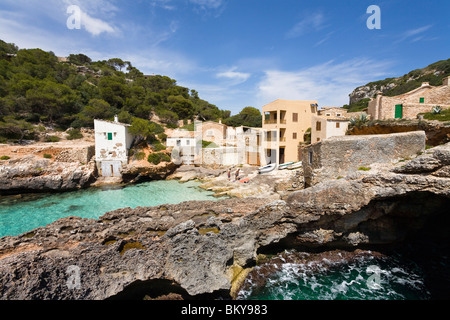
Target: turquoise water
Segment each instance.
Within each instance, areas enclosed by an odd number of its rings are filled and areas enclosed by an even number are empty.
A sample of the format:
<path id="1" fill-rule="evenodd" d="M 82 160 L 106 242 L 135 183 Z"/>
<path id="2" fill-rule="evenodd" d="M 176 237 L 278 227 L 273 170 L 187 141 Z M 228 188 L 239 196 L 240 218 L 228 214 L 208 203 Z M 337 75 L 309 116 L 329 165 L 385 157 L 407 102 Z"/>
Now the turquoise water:
<path id="1" fill-rule="evenodd" d="M 398 255 L 381 259 L 368 256 L 349 263 L 330 264 L 325 261 L 317 270 L 317 265 L 313 268 L 308 264 L 283 263 L 277 271 L 268 276 L 263 286 L 256 286 L 250 278 L 246 280 L 250 285 L 239 294 L 239 300 L 427 300 L 431 299 L 431 294 L 426 285 L 424 270 L 415 263 Z"/>
<path id="2" fill-rule="evenodd" d="M 215 200 L 212 193 L 198 188 L 199 183 L 191 182 L 182 184 L 176 181 L 156 181 L 123 187 L 93 188 L 72 192 L 56 194 L 30 195 L 21 197 L 5 197 L 0 200 L 0 237 L 7 236 L 15 236 L 49 224 L 61 218 L 72 216 L 97 219 L 107 212 L 128 207 L 134 208 L 138 207 L 155 206 L 163 204 L 176 204 L 184 201 L 197 200 Z"/>

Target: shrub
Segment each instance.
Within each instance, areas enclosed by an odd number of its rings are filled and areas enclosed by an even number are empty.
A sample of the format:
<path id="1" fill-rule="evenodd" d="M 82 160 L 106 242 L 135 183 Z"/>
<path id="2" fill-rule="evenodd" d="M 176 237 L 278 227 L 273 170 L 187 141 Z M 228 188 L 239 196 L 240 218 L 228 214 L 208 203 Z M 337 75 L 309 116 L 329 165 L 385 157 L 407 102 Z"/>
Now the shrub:
<path id="1" fill-rule="evenodd" d="M 159 142 L 157 142 L 152 145 L 152 149 L 156 152 L 162 151 L 167 149 L 166 148 L 166 147 Z"/>
<path id="2" fill-rule="evenodd" d="M 159 153 L 153 153 L 148 156 L 148 162 L 155 164 L 153 165 L 157 165 L 161 162 L 161 158 Z"/>
<path id="3" fill-rule="evenodd" d="M 145 157 L 145 152 L 136 152 L 138 153 L 134 154 L 134 158 L 137 160 L 143 160 Z"/>
<path id="4" fill-rule="evenodd" d="M 9 160 L 11 158 L 8 156 L 2 156 L 1 158 L 0 156 L 0 160 L 5 161 L 5 160 Z"/>
<path id="5" fill-rule="evenodd" d="M 48 136 L 47 138 L 46 136 L 45 142 L 59 142 L 60 140 L 61 139 L 57 136 Z"/>
<path id="6" fill-rule="evenodd" d="M 361 171 L 369 171 L 372 169 L 369 167 L 359 167 L 358 170 Z"/>
<path id="7" fill-rule="evenodd" d="M 50 154 L 44 154 L 43 157 L 47 159 L 50 159 L 54 157 Z"/>
<path id="8" fill-rule="evenodd" d="M 155 165 L 157 165 L 161 163 L 162 162 L 171 162 L 171 158 L 168 154 L 164 153 L 153 153 L 148 156 L 148 162 L 152 163 Z"/>
<path id="9" fill-rule="evenodd" d="M 83 135 L 79 129 L 73 129 L 68 131 L 68 135 L 67 140 L 75 140 L 82 139 L 83 137 Z"/>

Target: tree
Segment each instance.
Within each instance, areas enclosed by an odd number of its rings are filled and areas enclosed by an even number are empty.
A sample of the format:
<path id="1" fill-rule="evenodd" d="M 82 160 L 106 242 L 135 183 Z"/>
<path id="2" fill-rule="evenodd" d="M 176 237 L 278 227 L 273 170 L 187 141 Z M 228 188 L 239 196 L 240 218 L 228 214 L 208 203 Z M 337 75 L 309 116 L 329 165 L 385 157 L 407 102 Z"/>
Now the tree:
<path id="1" fill-rule="evenodd" d="M 245 107 L 239 114 L 229 118 L 224 121 L 225 124 L 230 126 L 237 127 L 241 126 L 256 127 L 262 127 L 262 116 L 261 112 L 257 109 L 252 107 Z"/>
<path id="2" fill-rule="evenodd" d="M 137 137 L 137 141 L 144 141 L 155 140 L 155 136 L 164 132 L 164 129 L 159 125 L 153 122 L 146 120 L 138 118 L 134 118 L 134 119 L 130 128 L 129 127 L 129 132 Z"/>
<path id="3" fill-rule="evenodd" d="M 70 54 L 68 58 L 68 61 L 73 64 L 81 66 L 82 65 L 88 65 L 92 62 L 91 58 L 83 54 Z"/>
<path id="4" fill-rule="evenodd" d="M 11 116 L 6 116 L 0 123 L 0 136 L 13 139 L 18 139 L 21 144 L 25 136 L 33 132 L 33 126 L 29 123 L 24 120 L 18 120 Z"/>

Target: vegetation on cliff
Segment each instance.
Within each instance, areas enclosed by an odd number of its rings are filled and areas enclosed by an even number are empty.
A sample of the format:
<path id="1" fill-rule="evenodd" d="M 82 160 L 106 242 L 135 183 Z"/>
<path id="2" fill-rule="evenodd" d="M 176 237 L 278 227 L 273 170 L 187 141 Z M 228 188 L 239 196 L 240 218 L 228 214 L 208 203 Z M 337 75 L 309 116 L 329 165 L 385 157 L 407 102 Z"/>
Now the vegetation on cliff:
<path id="1" fill-rule="evenodd" d="M 0 141 L 4 142 L 9 139 L 34 139 L 38 125 L 50 126 L 64 130 L 70 128 L 93 127 L 93 119 L 112 120 L 117 113 L 121 122 L 143 125 L 141 120 L 147 121 L 147 125 L 160 132 L 160 127 L 153 123 L 156 121 L 167 127 L 176 127 L 179 120 L 192 119 L 198 115 L 201 119 L 214 121 L 230 118 L 230 111 L 224 111 L 200 98 L 197 91 L 177 85 L 176 80 L 160 75 L 146 76 L 129 62 L 117 58 L 104 61 L 93 61 L 84 54 L 72 54 L 64 61 L 60 61 L 53 52 L 46 52 L 40 49 L 20 49 L 15 45 L 0 40 Z"/>
<path id="2" fill-rule="evenodd" d="M 383 95 L 388 96 L 395 96 L 406 93 L 421 86 L 423 82 L 428 82 L 433 86 L 439 86 L 443 84 L 443 79 L 448 76 L 450 76 L 450 59 L 449 59 L 436 62 L 424 68 L 414 70 L 400 77 L 394 78 L 387 78 L 383 80 L 375 81 L 355 89 L 351 95 L 350 93 L 351 100 L 349 105 L 345 105 L 343 106 L 351 112 L 363 111 L 362 110 L 368 107 L 368 103 L 375 95 L 379 91 L 383 92 Z"/>

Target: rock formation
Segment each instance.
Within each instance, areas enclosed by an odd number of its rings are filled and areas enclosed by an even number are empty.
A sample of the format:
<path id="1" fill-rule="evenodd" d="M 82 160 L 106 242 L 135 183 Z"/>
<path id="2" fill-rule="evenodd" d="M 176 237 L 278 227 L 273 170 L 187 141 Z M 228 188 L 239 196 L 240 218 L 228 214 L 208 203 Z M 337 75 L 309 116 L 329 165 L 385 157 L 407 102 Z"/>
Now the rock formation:
<path id="1" fill-rule="evenodd" d="M 216 202 L 188 202 L 177 205 L 168 205 L 151 208 L 123 209 L 108 213 L 98 220 L 67 218 L 17 237 L 0 238 L 0 299 L 97 299 L 142 297 L 146 294 L 153 298 L 175 291 L 186 297 L 202 297 L 206 294 L 229 296 L 232 286 L 246 268 L 254 264 L 259 252 L 273 248 L 301 247 L 358 248 L 362 246 L 386 244 L 400 241 L 422 229 L 430 228 L 435 236 L 448 237 L 448 207 L 450 203 L 450 180 L 447 175 L 450 162 L 450 144 L 428 150 L 422 155 L 393 170 L 376 170 L 321 183 L 310 188 L 294 192 L 284 201 L 278 200 L 267 204 L 265 199 L 229 199 Z"/>

